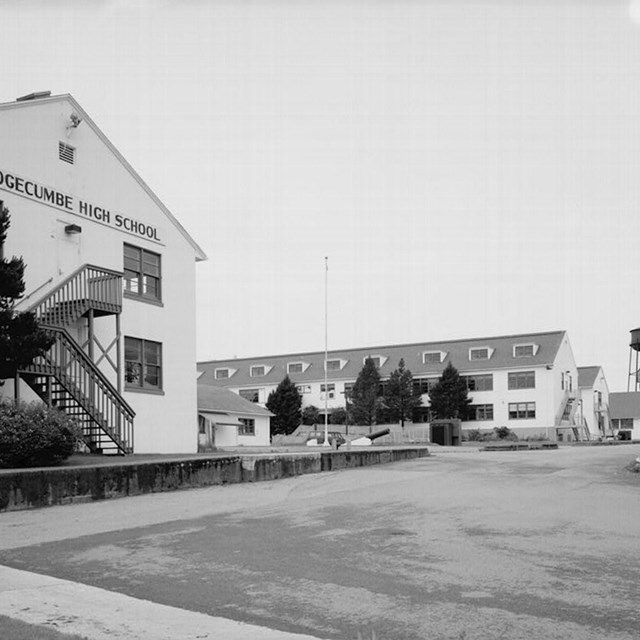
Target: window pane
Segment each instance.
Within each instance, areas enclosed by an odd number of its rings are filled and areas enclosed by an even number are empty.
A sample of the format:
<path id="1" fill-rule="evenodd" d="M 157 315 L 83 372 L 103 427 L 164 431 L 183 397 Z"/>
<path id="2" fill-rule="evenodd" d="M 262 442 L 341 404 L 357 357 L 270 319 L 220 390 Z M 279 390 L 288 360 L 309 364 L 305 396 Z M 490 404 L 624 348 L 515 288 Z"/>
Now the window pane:
<path id="1" fill-rule="evenodd" d="M 138 339 L 132 338 L 125 338 L 125 360 L 132 360 L 140 362 L 142 358 L 142 341 Z"/>
<path id="2" fill-rule="evenodd" d="M 153 342 L 145 342 L 144 350 L 145 364 L 152 365 L 160 365 L 160 344 Z"/>
<path id="3" fill-rule="evenodd" d="M 145 368 L 145 375 L 144 382 L 148 385 L 154 387 L 160 387 L 160 368 L 157 366 L 148 366 L 148 364 Z"/>

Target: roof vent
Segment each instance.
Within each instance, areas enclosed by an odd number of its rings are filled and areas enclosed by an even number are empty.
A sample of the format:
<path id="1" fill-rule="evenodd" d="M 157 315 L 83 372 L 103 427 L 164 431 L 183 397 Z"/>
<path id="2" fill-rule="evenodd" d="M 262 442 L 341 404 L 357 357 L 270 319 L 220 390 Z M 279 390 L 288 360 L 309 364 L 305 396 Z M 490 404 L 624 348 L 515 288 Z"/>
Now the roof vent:
<path id="1" fill-rule="evenodd" d="M 16 100 L 17 102 L 35 100 L 43 98 L 50 97 L 51 95 L 51 91 L 43 91 L 41 92 L 36 92 L 23 96 L 17 98 Z"/>

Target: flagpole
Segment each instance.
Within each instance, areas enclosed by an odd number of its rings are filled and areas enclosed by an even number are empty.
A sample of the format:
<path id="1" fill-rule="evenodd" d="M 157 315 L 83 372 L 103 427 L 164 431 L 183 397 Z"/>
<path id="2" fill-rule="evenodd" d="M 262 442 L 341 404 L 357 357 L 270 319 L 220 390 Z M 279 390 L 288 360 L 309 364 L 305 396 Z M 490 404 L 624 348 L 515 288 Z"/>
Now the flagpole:
<path id="1" fill-rule="evenodd" d="M 324 433 L 324 446 L 329 446 L 328 433 L 328 373 L 327 369 L 328 351 L 328 257 L 325 256 L 325 347 L 324 370 L 324 387 L 325 391 L 324 398 L 325 402 L 324 411 L 325 416 Z"/>

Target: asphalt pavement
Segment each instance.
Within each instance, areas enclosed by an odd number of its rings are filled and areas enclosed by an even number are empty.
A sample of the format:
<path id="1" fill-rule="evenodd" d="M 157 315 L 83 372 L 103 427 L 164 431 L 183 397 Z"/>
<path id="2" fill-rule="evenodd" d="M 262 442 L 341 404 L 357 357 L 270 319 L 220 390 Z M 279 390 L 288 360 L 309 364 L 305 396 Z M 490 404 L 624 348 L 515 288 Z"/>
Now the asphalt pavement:
<path id="1" fill-rule="evenodd" d="M 640 590 L 640 474 L 630 474 L 624 467 L 640 454 L 638 444 L 621 447 L 562 448 L 555 451 L 492 452 L 435 450 L 433 456 L 413 461 L 251 484 L 218 487 L 0 514 L 0 613 L 96 638 L 221 638 L 317 638 L 389 640 L 443 638 L 472 640 L 495 639 L 630 640 L 638 638 Z"/>

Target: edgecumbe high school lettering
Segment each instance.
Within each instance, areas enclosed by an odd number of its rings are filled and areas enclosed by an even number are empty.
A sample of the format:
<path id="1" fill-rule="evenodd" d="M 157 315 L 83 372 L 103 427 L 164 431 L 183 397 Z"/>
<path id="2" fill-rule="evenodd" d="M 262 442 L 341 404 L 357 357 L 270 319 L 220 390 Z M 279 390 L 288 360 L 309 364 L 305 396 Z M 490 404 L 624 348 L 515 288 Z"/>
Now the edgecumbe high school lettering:
<path id="1" fill-rule="evenodd" d="M 41 185 L 34 181 L 20 177 L 12 173 L 0 170 L 0 189 L 10 192 L 19 194 L 62 210 L 122 229 L 128 232 L 156 242 L 161 242 L 157 228 L 121 214 L 112 215 L 109 209 L 78 199 L 76 204 L 74 196 L 63 193 L 52 188 Z"/>

